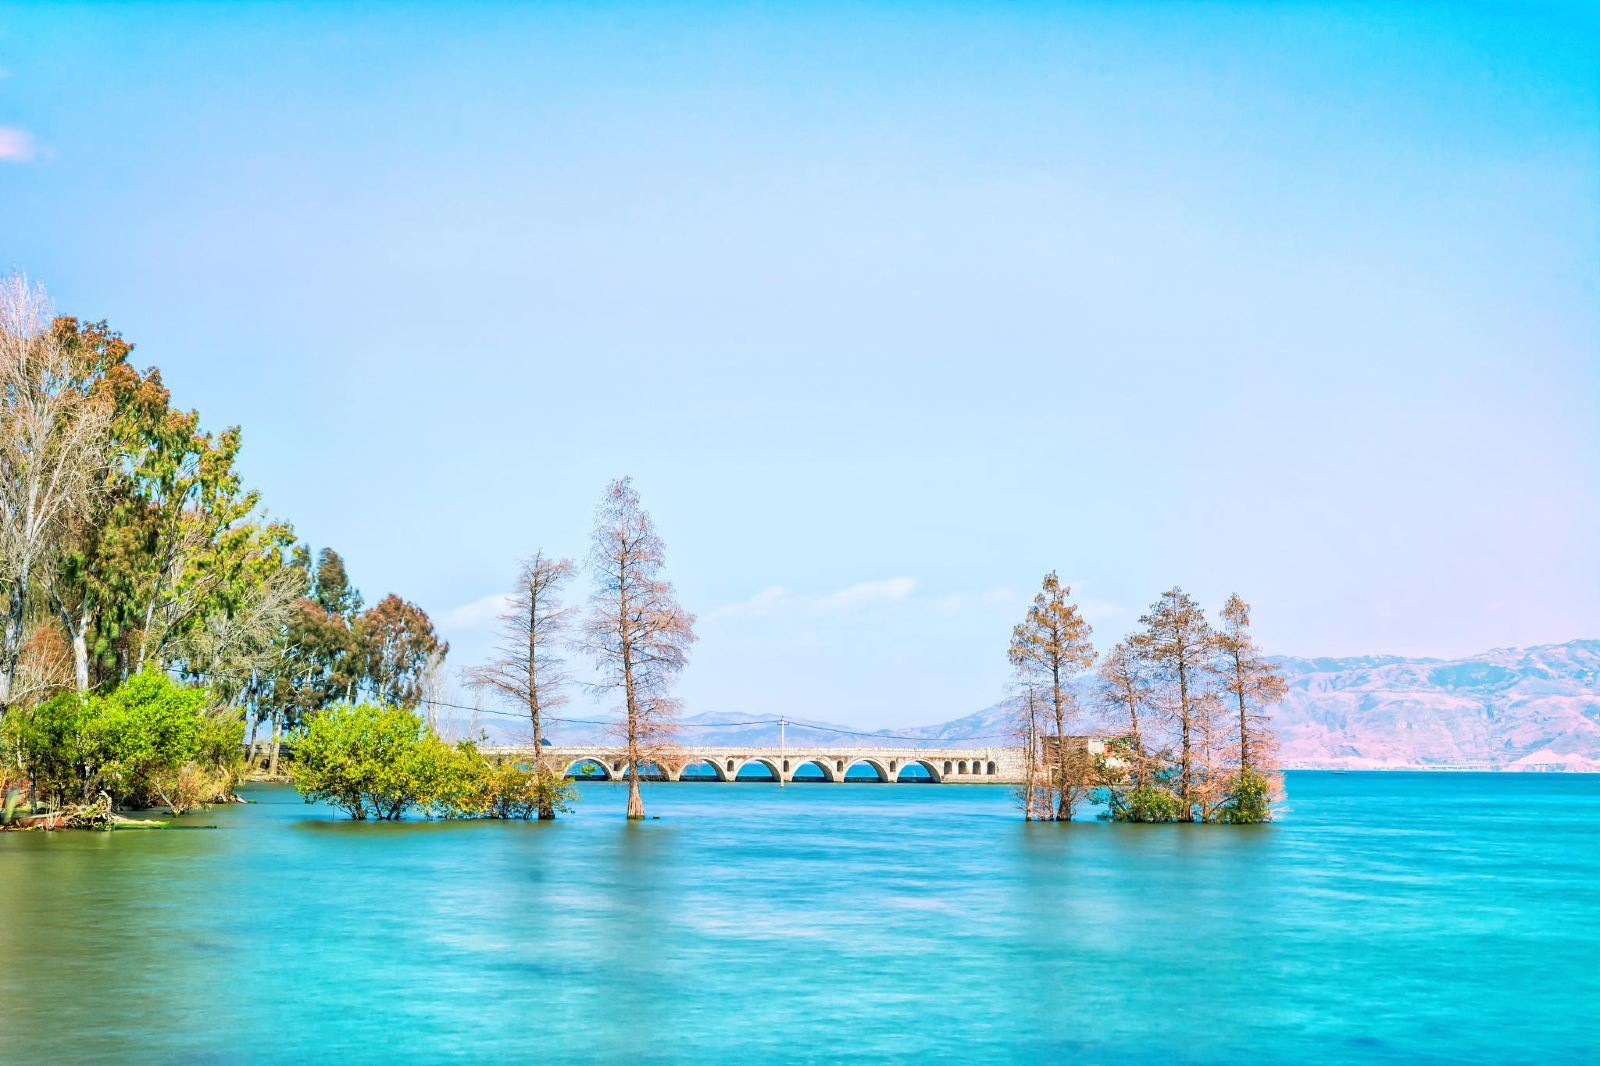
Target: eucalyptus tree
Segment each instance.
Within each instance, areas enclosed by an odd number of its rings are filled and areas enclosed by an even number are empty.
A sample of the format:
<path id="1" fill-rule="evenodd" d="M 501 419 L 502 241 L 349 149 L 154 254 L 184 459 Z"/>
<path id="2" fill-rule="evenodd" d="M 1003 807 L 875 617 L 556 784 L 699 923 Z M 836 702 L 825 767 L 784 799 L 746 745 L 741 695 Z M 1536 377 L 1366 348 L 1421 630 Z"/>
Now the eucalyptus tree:
<path id="1" fill-rule="evenodd" d="M 358 617 L 355 629 L 356 640 L 364 657 L 364 681 L 372 697 L 382 704 L 412 709 L 419 705 L 428 682 L 429 670 L 448 653 L 448 644 L 439 638 L 428 615 L 422 608 L 392 593 Z"/>
<path id="2" fill-rule="evenodd" d="M 1047 574 L 1023 621 L 1014 627 L 1008 658 L 1024 691 L 1044 707 L 1055 727 L 1054 753 L 1045 744 L 1046 754 L 1053 754 L 1053 785 L 1056 790 L 1055 819 L 1071 820 L 1074 803 L 1084 786 L 1081 762 L 1070 749 L 1066 723 L 1075 716 L 1076 704 L 1067 681 L 1093 664 L 1096 655 L 1091 641 L 1092 629 L 1070 597 L 1071 588 L 1062 584 L 1055 570 Z"/>
<path id="3" fill-rule="evenodd" d="M 28 612 L 74 518 L 86 513 L 101 481 L 110 416 L 107 403 L 92 390 L 93 367 L 84 365 L 82 349 L 65 342 L 55 327 L 54 311 L 44 290 L 18 273 L 0 280 L 0 582 L 4 587 L 4 624 L 0 634 L 0 717 L 20 694 L 12 689 L 27 632 Z"/>
<path id="4" fill-rule="evenodd" d="M 629 477 L 609 484 L 597 510 L 588 564 L 596 583 L 583 629 L 582 647 L 593 657 L 601 680 L 590 688 L 620 698 L 622 718 L 617 730 L 624 749 L 628 785 L 627 818 L 645 817 L 638 781 L 643 767 L 660 759 L 660 751 L 671 737 L 678 704 L 670 695 L 671 684 L 687 662 L 688 649 L 694 640 L 694 616 L 680 607 L 672 584 L 661 576 L 665 561 L 664 546 Z"/>

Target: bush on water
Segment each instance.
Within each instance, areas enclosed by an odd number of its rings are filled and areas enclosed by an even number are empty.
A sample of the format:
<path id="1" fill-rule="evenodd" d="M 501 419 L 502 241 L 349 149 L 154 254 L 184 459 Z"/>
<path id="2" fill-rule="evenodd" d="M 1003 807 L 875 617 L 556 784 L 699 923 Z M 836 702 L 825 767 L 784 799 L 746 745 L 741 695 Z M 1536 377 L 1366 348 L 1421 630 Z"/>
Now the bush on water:
<path id="1" fill-rule="evenodd" d="M 296 745 L 290 780 L 308 802 L 327 801 L 356 820 L 398 820 L 415 811 L 432 818 L 548 819 L 569 809 L 576 795 L 575 785 L 551 769 L 536 769 L 513 762 L 496 762 L 484 756 L 470 740 L 450 745 L 432 732 L 418 715 L 402 708 L 359 705 L 330 708 L 311 719 Z"/>

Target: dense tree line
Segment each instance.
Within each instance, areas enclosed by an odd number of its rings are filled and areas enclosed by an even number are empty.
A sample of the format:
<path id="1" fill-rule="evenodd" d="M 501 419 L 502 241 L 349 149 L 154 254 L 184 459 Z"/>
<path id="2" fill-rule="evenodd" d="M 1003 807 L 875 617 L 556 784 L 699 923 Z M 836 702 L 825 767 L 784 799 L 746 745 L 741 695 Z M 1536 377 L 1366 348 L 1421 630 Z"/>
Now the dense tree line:
<path id="1" fill-rule="evenodd" d="M 1197 602 L 1179 587 L 1165 592 L 1140 619 L 1140 628 L 1097 658 L 1091 640 L 1091 628 L 1053 571 L 1014 632 L 1008 652 L 1018 683 L 1019 734 L 1027 750 L 1027 775 L 1018 799 L 1029 820 L 1070 820 L 1079 804 L 1092 796 L 1104 801 L 1111 819 L 1143 822 L 1259 822 L 1268 820 L 1281 787 L 1267 711 L 1284 693 L 1284 681 L 1253 641 L 1249 606 L 1235 594 L 1226 600 L 1215 628 Z M 1093 706 L 1083 708 L 1069 681 L 1095 666 Z M 1109 735 L 1102 752 L 1093 752 L 1087 740 L 1090 733 Z"/>
<path id="2" fill-rule="evenodd" d="M 150 670 L 187 683 L 201 694 L 209 728 L 237 731 L 232 748 L 242 753 L 246 728 L 270 727 L 267 760 L 275 772 L 279 740 L 325 708 L 363 697 L 414 708 L 448 651 L 423 610 L 391 594 L 366 611 L 338 553 L 325 549 L 314 556 L 286 523 L 269 516 L 236 470 L 242 436 L 238 426 L 209 432 L 196 411 L 176 407 L 158 369 L 133 363 L 133 346 L 105 323 L 55 315 L 43 290 L 18 274 L 0 280 L 0 610 L 0 737 L 9 745 L 0 775 L 19 776 L 21 736 L 43 736 L 25 720 L 49 705 L 58 718 L 68 707 L 101 708 Z M 151 796 L 109 791 L 119 802 Z"/>

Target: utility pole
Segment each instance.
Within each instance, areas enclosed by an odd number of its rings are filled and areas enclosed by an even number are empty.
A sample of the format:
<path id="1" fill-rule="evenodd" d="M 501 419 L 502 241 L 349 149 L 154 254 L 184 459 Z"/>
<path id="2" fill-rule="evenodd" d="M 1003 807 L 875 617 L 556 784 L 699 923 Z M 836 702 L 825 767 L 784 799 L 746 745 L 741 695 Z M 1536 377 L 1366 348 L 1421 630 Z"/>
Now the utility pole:
<path id="1" fill-rule="evenodd" d="M 780 788 L 784 788 L 784 769 L 787 763 L 786 752 L 786 717 L 780 716 L 780 763 L 779 780 Z"/>

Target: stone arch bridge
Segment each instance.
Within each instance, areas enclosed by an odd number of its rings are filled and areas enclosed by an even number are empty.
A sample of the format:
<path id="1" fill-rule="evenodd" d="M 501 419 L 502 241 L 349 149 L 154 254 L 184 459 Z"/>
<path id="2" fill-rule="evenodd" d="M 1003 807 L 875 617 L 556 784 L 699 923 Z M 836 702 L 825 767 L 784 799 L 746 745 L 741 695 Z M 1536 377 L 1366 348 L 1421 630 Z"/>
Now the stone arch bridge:
<path id="1" fill-rule="evenodd" d="M 645 771 L 644 778 L 733 782 L 746 767 L 761 766 L 778 782 L 791 782 L 803 768 L 814 767 L 824 781 L 842 784 L 853 768 L 867 767 L 880 782 L 916 781 L 939 783 L 1021 783 L 1024 773 L 1024 749 L 1005 747 L 970 749 L 844 748 L 781 748 L 777 746 L 709 747 L 684 747 L 654 758 L 655 772 Z M 595 766 L 606 779 L 620 779 L 625 773 L 624 750 L 618 747 L 549 745 L 542 748 L 543 759 L 570 775 L 585 764 Z M 532 758 L 532 747 L 492 748 L 488 753 L 503 757 Z"/>

